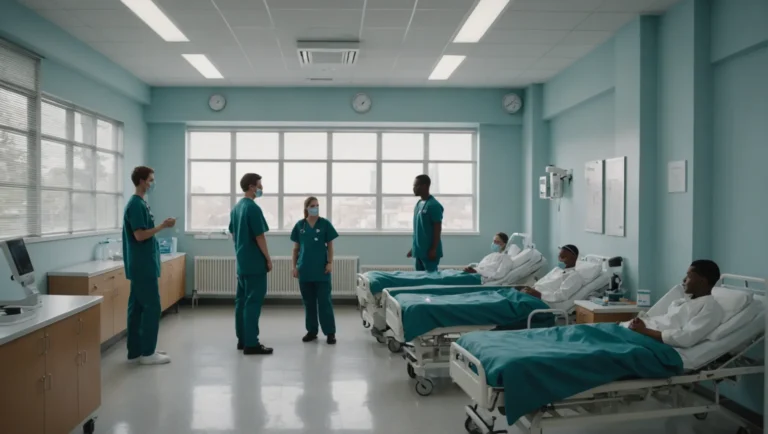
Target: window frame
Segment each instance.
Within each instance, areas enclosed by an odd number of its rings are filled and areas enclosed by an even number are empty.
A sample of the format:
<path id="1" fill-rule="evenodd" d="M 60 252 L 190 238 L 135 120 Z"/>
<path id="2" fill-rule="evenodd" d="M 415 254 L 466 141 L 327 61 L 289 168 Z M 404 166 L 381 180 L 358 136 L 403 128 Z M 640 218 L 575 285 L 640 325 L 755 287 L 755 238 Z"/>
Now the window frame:
<path id="1" fill-rule="evenodd" d="M 478 201 L 479 193 L 478 171 L 479 157 L 478 128 L 474 127 L 443 127 L 439 128 L 401 127 L 326 127 L 318 126 L 296 127 L 204 127 L 188 126 L 186 133 L 185 160 L 185 233 L 195 235 L 209 235 L 221 232 L 202 228 L 191 228 L 192 197 L 215 197 L 230 196 L 230 208 L 242 197 L 242 192 L 236 191 L 235 187 L 238 182 L 236 168 L 237 163 L 253 162 L 262 163 L 277 163 L 279 176 L 276 192 L 266 191 L 262 197 L 276 197 L 278 205 L 277 214 L 278 228 L 270 228 L 270 233 L 289 234 L 293 224 L 285 224 L 284 198 L 291 197 L 305 198 L 310 195 L 325 196 L 327 203 L 323 205 L 323 214 L 333 222 L 333 197 L 372 197 L 376 199 L 376 229 L 338 229 L 338 233 L 353 235 L 411 235 L 411 230 L 382 228 L 383 218 L 383 197 L 405 197 L 407 193 L 395 194 L 382 192 L 383 165 L 387 163 L 422 163 L 423 173 L 429 173 L 429 164 L 437 163 L 469 164 L 472 168 L 472 194 L 437 194 L 438 199 L 445 197 L 471 197 L 473 214 L 472 221 L 472 229 L 454 230 L 443 231 L 447 235 L 476 235 L 480 234 Z M 333 167 L 334 163 L 376 163 L 376 193 L 333 193 Z M 326 193 L 284 193 L 285 163 L 324 163 L 326 167 Z M 228 162 L 230 166 L 230 193 L 191 193 L 191 166 L 193 162 Z M 333 159 L 333 137 L 333 133 L 376 133 L 376 158 L 367 160 L 357 159 Z M 464 133 L 471 134 L 471 160 L 429 160 L 430 133 Z M 322 132 L 327 134 L 326 143 L 327 150 L 325 159 L 285 159 L 285 134 L 295 132 Z M 278 133 L 278 159 L 237 159 L 237 132 Z M 423 134 L 423 158 L 415 160 L 383 160 L 383 135 L 389 133 L 416 133 Z M 211 132 L 230 133 L 230 157 L 225 159 L 190 158 L 191 134 L 198 132 Z"/>

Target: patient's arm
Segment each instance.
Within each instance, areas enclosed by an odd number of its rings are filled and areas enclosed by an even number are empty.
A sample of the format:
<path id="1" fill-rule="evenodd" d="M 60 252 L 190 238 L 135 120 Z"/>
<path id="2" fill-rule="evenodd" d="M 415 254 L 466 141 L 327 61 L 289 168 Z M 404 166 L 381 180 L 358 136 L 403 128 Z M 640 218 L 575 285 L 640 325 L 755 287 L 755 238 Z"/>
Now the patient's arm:
<path id="1" fill-rule="evenodd" d="M 530 287 L 526 287 L 519 290 L 524 293 L 535 297 L 541 299 L 541 293 L 538 291 Z"/>
<path id="2" fill-rule="evenodd" d="M 470 274 L 474 274 L 478 272 L 473 268 L 474 267 L 469 266 L 465 268 L 464 269 L 463 271 Z"/>
<path id="3" fill-rule="evenodd" d="M 662 333 L 659 331 L 648 328 L 647 327 L 643 320 L 639 318 L 634 318 L 629 325 L 629 329 L 633 330 L 639 333 L 652 338 L 660 342 L 663 342 Z"/>

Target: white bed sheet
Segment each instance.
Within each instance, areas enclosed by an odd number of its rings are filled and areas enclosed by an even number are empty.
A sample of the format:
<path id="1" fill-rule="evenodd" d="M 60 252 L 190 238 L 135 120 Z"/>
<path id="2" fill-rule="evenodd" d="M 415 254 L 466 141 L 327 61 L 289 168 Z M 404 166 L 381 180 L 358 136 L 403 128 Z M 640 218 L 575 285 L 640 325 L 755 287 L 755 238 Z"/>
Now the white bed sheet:
<path id="1" fill-rule="evenodd" d="M 574 306 L 576 300 L 581 300 L 585 299 L 602 288 L 607 287 L 610 282 L 611 277 L 613 273 L 610 270 L 601 272 L 593 281 L 586 285 L 585 285 L 569 299 L 564 301 L 548 303 L 551 309 L 560 309 L 569 312 Z"/>
<path id="2" fill-rule="evenodd" d="M 546 265 L 546 261 L 540 253 L 538 256 L 534 256 L 531 260 L 519 267 L 510 271 L 511 272 L 501 279 L 484 282 L 483 285 L 512 285 L 521 283 L 542 267 Z"/>

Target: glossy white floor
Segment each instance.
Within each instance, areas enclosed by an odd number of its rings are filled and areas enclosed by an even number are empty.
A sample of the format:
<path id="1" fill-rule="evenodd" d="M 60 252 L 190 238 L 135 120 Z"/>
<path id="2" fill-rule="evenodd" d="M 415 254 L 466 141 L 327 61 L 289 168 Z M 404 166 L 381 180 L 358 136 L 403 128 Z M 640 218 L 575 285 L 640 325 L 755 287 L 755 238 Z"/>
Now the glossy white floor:
<path id="1" fill-rule="evenodd" d="M 244 356 L 234 348 L 233 307 L 182 308 L 181 313 L 165 315 L 160 328 L 160 348 L 173 357 L 173 363 L 163 366 L 139 366 L 125 362 L 124 341 L 104 353 L 102 405 L 96 425 L 98 433 L 123 434 L 242 433 L 274 434 L 375 433 L 387 434 L 432 433 L 465 433 L 463 406 L 469 402 L 462 391 L 449 382 L 439 383 L 431 397 L 418 397 L 406 372 L 404 361 L 377 343 L 362 326 L 355 308 L 337 308 L 338 346 L 328 346 L 323 339 L 306 345 L 299 340 L 303 334 L 303 312 L 300 307 L 268 307 L 263 312 L 261 324 L 263 343 L 276 348 L 273 356 Z M 734 434 L 737 427 L 717 416 L 703 422 L 688 418 L 582 430 L 559 430 L 552 433 L 713 433 Z"/>

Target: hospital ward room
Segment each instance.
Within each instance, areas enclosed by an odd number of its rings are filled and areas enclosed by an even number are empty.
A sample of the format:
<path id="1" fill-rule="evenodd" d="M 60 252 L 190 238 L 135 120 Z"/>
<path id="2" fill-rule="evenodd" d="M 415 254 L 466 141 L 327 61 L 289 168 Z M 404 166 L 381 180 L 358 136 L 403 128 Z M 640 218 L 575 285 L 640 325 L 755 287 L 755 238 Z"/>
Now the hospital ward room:
<path id="1" fill-rule="evenodd" d="M 762 434 L 765 427 L 768 216 L 765 165 L 768 160 L 768 0 L 0 0 L 0 434 Z"/>

